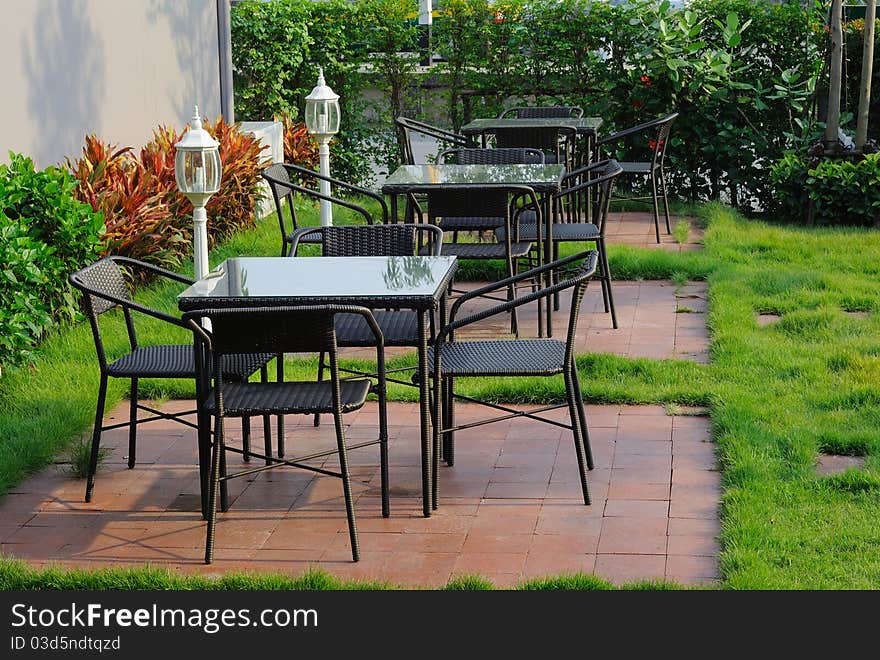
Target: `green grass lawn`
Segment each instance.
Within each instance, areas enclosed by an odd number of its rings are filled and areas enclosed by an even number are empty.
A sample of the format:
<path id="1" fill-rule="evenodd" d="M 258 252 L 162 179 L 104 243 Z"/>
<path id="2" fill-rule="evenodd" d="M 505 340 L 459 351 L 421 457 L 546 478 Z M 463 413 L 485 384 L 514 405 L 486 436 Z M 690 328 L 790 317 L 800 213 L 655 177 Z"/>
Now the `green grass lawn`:
<path id="1" fill-rule="evenodd" d="M 809 229 L 746 221 L 724 206 L 711 204 L 697 210 L 706 227 L 704 252 L 682 254 L 611 245 L 611 267 L 616 278 L 671 279 L 707 279 L 710 297 L 707 321 L 712 335 L 709 366 L 678 360 L 629 359 L 610 355 L 587 354 L 577 357 L 585 399 L 597 403 L 653 403 L 709 406 L 723 477 L 721 560 L 724 587 L 742 589 L 801 588 L 880 588 L 880 395 L 880 234 L 869 230 Z M 52 461 L 76 435 L 90 429 L 97 386 L 97 368 L 89 328 L 82 324 L 47 339 L 34 367 L 5 374 L 0 382 L 0 493 Z M 469 379 L 470 392 L 507 401 L 559 400 L 563 397 L 563 381 L 491 380 Z M 212 253 L 212 265 L 235 254 L 276 254 L 280 241 L 273 217 L 253 230 L 239 234 Z M 820 451 L 866 456 L 866 469 L 832 477 L 817 477 L 812 468 Z M 45 579 L 6 563 L 0 584 L 71 585 L 59 576 Z M 192 385 L 184 381 L 143 384 L 144 395 L 158 397 L 192 396 Z M 174 311 L 177 289 L 156 287 L 144 292 L 144 300 Z M 190 338 L 149 325 L 148 339 L 186 341 Z M 313 369 L 314 361 L 293 359 L 285 366 L 291 378 Z M 759 327 L 755 316 L 763 311 L 782 315 L 778 323 Z M 123 384 L 111 382 L 110 404 L 125 395 Z M 413 388 L 395 388 L 392 398 L 414 398 Z M 116 571 L 107 584 L 129 584 Z M 169 581 L 172 588 L 197 588 L 188 583 Z M 115 341 L 123 342 L 121 323 Z M 233 578 L 220 584 L 237 586 Z"/>

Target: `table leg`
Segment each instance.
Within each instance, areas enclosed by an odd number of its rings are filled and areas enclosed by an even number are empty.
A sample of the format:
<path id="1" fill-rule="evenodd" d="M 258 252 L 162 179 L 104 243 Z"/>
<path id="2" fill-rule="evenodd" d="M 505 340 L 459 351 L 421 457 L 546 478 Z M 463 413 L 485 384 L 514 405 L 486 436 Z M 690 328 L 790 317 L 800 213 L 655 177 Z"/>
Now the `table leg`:
<path id="1" fill-rule="evenodd" d="M 548 264 L 552 262 L 553 258 L 553 239 L 552 235 L 553 215 L 553 198 L 552 194 L 545 194 L 545 207 L 544 211 L 546 232 L 544 238 L 544 264 Z M 552 325 L 552 318 L 553 302 L 549 297 L 546 301 L 546 315 L 547 337 L 552 337 L 553 332 Z M 549 288 L 553 283 L 553 278 L 552 271 L 548 270 L 546 273 L 546 284 Z"/>
<path id="2" fill-rule="evenodd" d="M 422 481 L 423 513 L 424 517 L 430 517 L 432 508 L 432 496 L 431 475 L 434 457 L 432 456 L 431 443 L 431 435 L 429 431 L 430 419 L 430 400 L 431 392 L 428 371 L 428 336 L 426 320 L 427 311 L 422 310 L 418 311 L 418 355 L 420 426 Z"/>

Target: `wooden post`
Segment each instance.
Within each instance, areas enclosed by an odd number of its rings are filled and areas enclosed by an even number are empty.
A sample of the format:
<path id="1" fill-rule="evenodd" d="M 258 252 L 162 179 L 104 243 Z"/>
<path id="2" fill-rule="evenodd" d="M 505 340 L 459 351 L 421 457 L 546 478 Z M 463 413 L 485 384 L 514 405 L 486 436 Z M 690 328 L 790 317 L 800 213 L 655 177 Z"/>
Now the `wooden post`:
<path id="1" fill-rule="evenodd" d="M 863 35 L 863 48 L 861 78 L 859 93 L 859 102 L 855 143 L 856 150 L 861 150 L 864 146 L 867 139 L 867 133 L 869 114 L 869 108 L 871 96 L 871 82 L 873 70 L 874 42 L 874 34 L 876 11 L 876 0 L 866 0 L 866 6 L 865 27 Z"/>

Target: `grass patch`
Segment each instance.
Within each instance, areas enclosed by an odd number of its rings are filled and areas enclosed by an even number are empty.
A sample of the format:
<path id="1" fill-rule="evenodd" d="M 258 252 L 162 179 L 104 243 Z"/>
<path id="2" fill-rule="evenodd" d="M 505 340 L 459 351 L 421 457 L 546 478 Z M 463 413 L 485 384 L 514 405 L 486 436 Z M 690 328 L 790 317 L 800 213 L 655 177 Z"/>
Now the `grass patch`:
<path id="1" fill-rule="evenodd" d="M 682 244 L 687 243 L 690 236 L 690 222 L 684 219 L 682 219 L 677 222 L 673 228 L 672 233 L 677 243 Z"/>

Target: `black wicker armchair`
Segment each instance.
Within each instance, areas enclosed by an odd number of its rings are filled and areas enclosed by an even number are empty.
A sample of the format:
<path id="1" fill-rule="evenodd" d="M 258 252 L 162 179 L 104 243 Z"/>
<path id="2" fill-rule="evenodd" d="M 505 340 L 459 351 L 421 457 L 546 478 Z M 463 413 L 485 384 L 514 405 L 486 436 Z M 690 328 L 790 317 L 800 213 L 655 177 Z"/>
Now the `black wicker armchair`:
<path id="1" fill-rule="evenodd" d="M 563 178 L 563 190 L 553 195 L 555 219 L 552 229 L 554 260 L 559 258 L 559 244 L 565 242 L 595 242 L 600 266 L 598 278 L 601 282 L 605 312 L 611 314 L 613 328 L 618 327 L 614 304 L 605 238 L 605 234 L 609 205 L 615 181 L 622 172 L 622 168 L 615 160 L 604 160 L 571 172 Z M 536 223 L 533 210 L 526 210 L 521 214 L 520 240 L 538 241 L 538 227 L 543 232 L 543 225 Z M 498 229 L 499 240 L 503 239 L 503 231 Z M 558 294 L 553 303 L 558 309 Z"/>
<path id="2" fill-rule="evenodd" d="M 205 412 L 216 420 L 211 460 L 205 562 L 212 563 L 217 519 L 218 489 L 221 510 L 228 510 L 226 483 L 232 479 L 287 465 L 342 479 L 353 561 L 359 560 L 359 547 L 347 455 L 348 450 L 379 444 L 382 508 L 383 517 L 388 517 L 390 512 L 388 482 L 388 443 L 384 354 L 382 334 L 369 310 L 359 306 L 317 306 L 207 309 L 197 310 L 184 315 L 200 349 L 196 353 L 199 377 L 206 388 L 213 380 L 213 387 L 205 397 Z M 287 459 L 273 458 L 270 451 L 265 454 L 266 465 L 244 469 L 231 474 L 227 472 L 226 453 L 238 451 L 225 443 L 224 420 L 229 417 L 244 417 L 257 414 L 311 414 L 332 413 L 335 422 L 336 448 Z M 225 375 L 225 367 L 239 354 L 248 350 L 271 353 L 296 352 L 324 352 L 329 356 L 330 380 L 316 382 L 230 382 Z M 367 379 L 340 379 L 334 319 L 339 314 L 360 315 L 373 333 L 378 369 L 376 384 Z M 351 445 L 347 444 L 343 414 L 361 409 L 370 391 L 376 393 L 378 400 L 378 438 Z M 333 454 L 338 454 L 340 468 L 337 472 L 309 462 Z M 210 320 L 211 331 L 206 331 L 201 324 L 204 318 Z"/>
<path id="3" fill-rule="evenodd" d="M 597 268 L 598 252 L 590 251 L 568 257 L 470 292 L 456 300 L 451 309 L 448 322 L 440 331 L 429 356 L 430 375 L 434 377 L 434 416 L 441 421 L 435 426 L 433 471 L 434 477 L 433 505 L 438 505 L 439 490 L 438 485 L 440 454 L 450 466 L 454 464 L 455 432 L 494 422 L 526 417 L 569 429 L 572 433 L 579 468 L 584 504 L 591 504 L 585 469 L 593 467 L 587 424 L 574 356 L 574 343 L 580 306 L 587 284 Z M 468 325 L 532 302 L 550 297 L 567 289 L 573 289 L 566 340 L 550 339 L 520 339 L 509 341 L 458 341 L 454 334 Z M 555 376 L 560 374 L 565 378 L 566 404 L 552 404 L 528 411 L 517 410 L 503 405 L 479 400 L 456 393 L 455 379 L 467 377 Z M 540 281 L 548 271 L 553 273 L 555 284 L 526 294 L 488 309 L 459 317 L 461 306 L 472 298 L 527 280 Z M 454 403 L 456 399 L 486 405 L 505 414 L 456 426 Z M 569 425 L 547 418 L 540 414 L 561 407 L 568 407 Z"/>
<path id="4" fill-rule="evenodd" d="M 488 260 L 500 260 L 505 263 L 507 277 L 515 275 L 518 270 L 518 262 L 529 257 L 532 247 L 532 242 L 519 240 L 519 217 L 526 205 L 539 213 L 538 199 L 533 189 L 523 185 L 495 185 L 481 188 L 465 185 L 448 185 L 439 187 L 431 186 L 412 191 L 426 194 L 428 207 L 428 222 L 439 226 L 445 232 L 474 231 L 504 229 L 503 238 L 486 241 L 443 243 L 443 254 L 455 256 L 461 259 Z M 511 308 L 511 333 L 518 333 L 516 310 Z M 511 300 L 516 295 L 512 284 L 508 289 L 507 299 Z"/>
<path id="5" fill-rule="evenodd" d="M 345 199 L 332 196 L 333 187 L 368 197 L 377 201 L 382 211 L 381 223 L 388 222 L 388 211 L 386 202 L 382 196 L 374 192 L 293 164 L 273 164 L 262 171 L 262 178 L 267 181 L 272 192 L 280 227 L 282 239 L 281 257 L 289 254 L 292 234 L 300 227 L 294 202 L 296 193 L 327 200 L 339 206 L 353 210 L 361 216 L 366 224 L 373 224 L 373 216 L 362 207 Z M 327 182 L 331 185 L 331 194 L 328 198 L 313 187 L 322 181 Z M 299 240 L 303 243 L 317 243 L 320 239 L 316 236 L 307 236 Z M 287 205 L 287 214 L 282 208 Z"/>
<path id="6" fill-rule="evenodd" d="M 426 136 L 446 145 L 464 147 L 469 145 L 468 138 L 460 134 L 438 127 L 402 116 L 398 116 L 395 121 L 398 133 L 398 140 L 402 153 L 402 163 L 412 165 L 416 164 L 415 152 L 413 148 L 413 134 Z"/>
<path id="7" fill-rule="evenodd" d="M 190 326 L 179 318 L 151 308 L 135 301 L 129 283 L 133 278 L 159 277 L 186 285 L 194 284 L 192 280 L 144 262 L 122 256 L 110 256 L 69 275 L 69 282 L 83 294 L 82 304 L 92 329 L 100 370 L 100 378 L 85 496 L 85 502 L 91 502 L 102 431 L 129 426 L 128 467 L 134 469 L 136 461 L 137 426 L 158 419 L 172 420 L 194 428 L 204 428 L 204 424 L 195 424 L 182 417 L 197 413 L 196 410 L 177 413 L 166 413 L 144 405 L 138 398 L 138 379 L 169 378 L 197 379 L 197 367 L 192 343 L 167 345 L 141 345 L 136 331 L 135 312 L 186 329 Z M 108 378 L 123 378 L 130 380 L 130 421 L 115 424 L 103 425 Z M 224 363 L 223 375 L 228 381 L 245 382 L 255 371 L 260 371 L 263 381 L 267 380 L 267 364 L 274 356 L 267 353 L 230 354 Z M 106 352 L 99 317 L 116 308 L 121 308 L 130 346 L 128 351 L 114 358 L 109 358 Z M 207 455 L 200 455 L 203 507 L 206 511 Z M 250 417 L 243 419 L 243 450 L 246 458 L 250 443 Z M 267 414 L 264 418 L 264 433 L 267 444 L 270 440 L 270 422 Z M 138 419 L 138 409 L 151 413 L 151 417 Z"/>
<path id="8" fill-rule="evenodd" d="M 614 156 L 620 157 L 630 144 L 629 150 L 633 151 L 633 146 L 637 147 L 636 152 L 650 151 L 650 158 L 645 160 L 619 160 L 624 174 L 633 177 L 649 177 L 652 189 L 651 196 L 628 198 L 639 200 L 652 199 L 653 216 L 657 243 L 660 243 L 658 188 L 662 194 L 665 222 L 667 233 L 671 233 L 670 220 L 664 166 L 666 152 L 669 145 L 671 128 L 679 113 L 673 113 L 667 116 L 637 125 L 601 138 L 596 143 L 596 158 L 598 159 L 603 148 Z"/>

